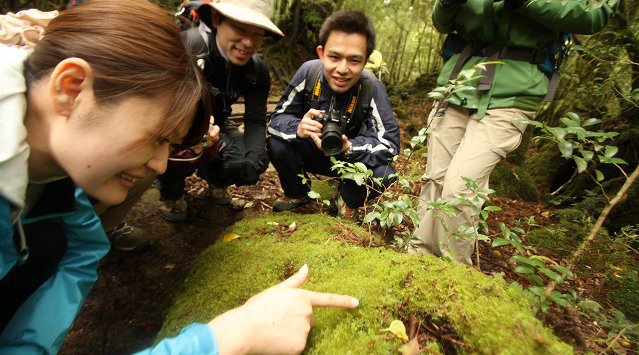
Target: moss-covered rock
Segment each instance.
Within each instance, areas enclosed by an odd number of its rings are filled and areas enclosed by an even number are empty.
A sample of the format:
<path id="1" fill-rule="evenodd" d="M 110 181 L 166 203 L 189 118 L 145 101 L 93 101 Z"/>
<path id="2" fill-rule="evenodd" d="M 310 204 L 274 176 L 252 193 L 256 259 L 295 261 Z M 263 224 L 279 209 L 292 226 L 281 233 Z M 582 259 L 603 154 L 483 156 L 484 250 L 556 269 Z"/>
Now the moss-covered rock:
<path id="1" fill-rule="evenodd" d="M 255 293 L 282 280 L 307 262 L 311 271 L 304 287 L 312 290 L 350 294 L 360 299 L 360 308 L 352 310 L 316 308 L 315 323 L 309 339 L 307 353 L 336 354 L 340 353 L 363 354 L 394 353 L 403 344 L 380 330 L 388 326 L 392 320 L 412 315 L 419 316 L 427 315 L 452 327 L 466 347 L 463 351 L 473 353 L 571 353 L 571 348 L 560 341 L 534 317 L 530 299 L 519 289 L 497 278 L 486 276 L 467 267 L 429 256 L 402 254 L 383 248 L 368 248 L 348 243 L 347 239 L 359 238 L 367 241 L 369 237 L 362 228 L 324 215 L 303 215 L 284 213 L 257 217 L 239 222 L 228 231 L 241 237 L 227 243 L 216 243 L 201 255 L 168 313 L 159 337 L 175 335 L 181 328 L 193 321 L 208 321 L 215 315 L 242 304 Z M 294 222 L 297 227 L 292 233 L 285 227 Z"/>
<path id="2" fill-rule="evenodd" d="M 533 180 L 525 169 L 517 166 L 511 168 L 506 162 L 501 162 L 493 170 L 490 177 L 490 187 L 495 190 L 494 196 L 500 197 L 504 197 L 521 199 L 525 201 L 539 201 L 539 195 Z"/>

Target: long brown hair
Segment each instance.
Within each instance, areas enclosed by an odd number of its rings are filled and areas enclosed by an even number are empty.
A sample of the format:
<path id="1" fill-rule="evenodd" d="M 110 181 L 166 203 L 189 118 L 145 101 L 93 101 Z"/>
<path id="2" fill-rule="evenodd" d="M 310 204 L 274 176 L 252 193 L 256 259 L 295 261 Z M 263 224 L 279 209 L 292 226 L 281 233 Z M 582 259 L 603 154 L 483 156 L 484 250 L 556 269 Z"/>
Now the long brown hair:
<path id="1" fill-rule="evenodd" d="M 34 83 L 46 77 L 62 60 L 72 57 L 82 58 L 92 66 L 94 77 L 93 89 L 98 104 L 115 103 L 125 98 L 134 96 L 162 100 L 169 98 L 168 108 L 157 134 L 166 136 L 171 134 L 193 117 L 200 99 L 205 96 L 206 86 L 192 57 L 187 52 L 181 40 L 177 26 L 172 22 L 170 14 L 158 6 L 146 0 L 90 0 L 75 8 L 64 11 L 47 26 L 44 36 L 27 60 L 25 72 L 28 83 Z"/>

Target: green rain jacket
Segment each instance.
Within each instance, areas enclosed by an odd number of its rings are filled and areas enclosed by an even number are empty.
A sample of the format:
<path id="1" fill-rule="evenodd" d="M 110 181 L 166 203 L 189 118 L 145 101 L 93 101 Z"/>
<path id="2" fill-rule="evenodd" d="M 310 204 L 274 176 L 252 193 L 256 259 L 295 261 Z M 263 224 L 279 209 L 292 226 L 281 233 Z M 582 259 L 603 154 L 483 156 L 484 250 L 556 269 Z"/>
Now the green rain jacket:
<path id="1" fill-rule="evenodd" d="M 504 1 L 484 0 L 468 0 L 462 5 L 443 6 L 440 0 L 436 0 L 432 15 L 434 25 L 439 32 L 446 33 L 457 32 L 467 43 L 480 43 L 531 48 L 542 48 L 559 38 L 560 33 L 583 34 L 592 34 L 602 29 L 612 17 L 617 6 L 617 0 L 599 2 L 588 0 L 527 0 L 520 8 L 512 9 Z M 534 64 L 528 62 L 505 59 L 499 59 L 503 64 L 497 65 L 493 82 L 491 88 L 486 91 L 471 90 L 455 94 L 450 100 L 451 104 L 477 110 L 479 118 L 483 117 L 486 109 L 499 108 L 516 108 L 533 111 L 538 109 L 548 89 L 550 79 Z M 446 85 L 460 54 L 454 54 L 444 65 L 438 79 L 438 86 Z M 487 57 L 472 56 L 466 61 L 461 70 L 469 69 L 478 63 L 485 62 Z M 478 87 L 478 80 L 468 85 Z"/>

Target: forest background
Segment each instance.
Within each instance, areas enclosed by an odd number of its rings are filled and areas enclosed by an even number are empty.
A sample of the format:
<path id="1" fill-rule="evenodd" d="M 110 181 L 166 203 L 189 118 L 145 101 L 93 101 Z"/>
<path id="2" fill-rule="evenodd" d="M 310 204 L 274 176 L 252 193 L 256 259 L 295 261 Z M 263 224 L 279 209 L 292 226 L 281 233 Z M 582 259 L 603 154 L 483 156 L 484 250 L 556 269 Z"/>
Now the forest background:
<path id="1" fill-rule="evenodd" d="M 572 288 L 579 290 L 577 297 L 591 297 L 604 306 L 595 322 L 606 335 L 600 339 L 603 349 L 625 349 L 636 352 L 639 333 L 639 188 L 637 183 L 631 184 L 614 207 L 610 203 L 639 162 L 639 1 L 621 0 L 617 13 L 605 30 L 591 36 L 576 36 L 570 56 L 563 65 L 561 83 L 554 101 L 544 106 L 536 120 L 544 125 L 528 129 L 520 148 L 499 165 L 491 177 L 491 187 L 496 190 L 493 196 L 533 203 L 541 203 L 543 212 L 552 217 L 547 225 L 540 226 L 530 219 L 525 229 L 534 229 L 524 239 L 539 248 L 533 254 L 545 255 L 556 264 L 569 259 L 592 230 L 602 212 L 611 207 L 600 230 L 595 230 L 594 240 L 584 255 L 578 257 L 572 270 L 580 277 L 567 277 Z M 382 77 L 391 97 L 396 114 L 401 123 L 404 144 L 408 146 L 411 139 L 423 128 L 427 112 L 424 107 L 433 104 L 427 94 L 435 88 L 435 79 L 442 64 L 439 52 L 444 37 L 432 27 L 431 14 L 434 0 L 275 0 L 274 22 L 288 35 L 281 41 L 268 40 L 262 52 L 281 90 L 301 63 L 314 57 L 319 27 L 326 16 L 339 9 L 359 9 L 372 16 L 378 33 L 377 47 L 383 55 L 387 68 Z M 614 157 L 627 163 L 581 167 L 581 161 L 566 153 L 566 144 L 577 150 L 577 142 L 567 139 L 534 139 L 546 132 L 545 127 L 563 127 L 572 119 L 583 122 L 590 118 L 602 120 L 587 129 L 599 132 L 618 132 L 607 145 L 616 147 Z M 23 0 L 3 0 L 0 4 L 1 13 L 27 8 L 63 9 L 67 1 Z M 509 277 L 525 285 L 534 283 L 523 273 L 511 272 Z M 155 0 L 161 5 L 172 11 L 176 9 L 179 2 Z M 545 277 L 544 286 L 553 282 L 553 277 Z M 501 255 L 492 250 L 487 252 L 492 257 Z"/>

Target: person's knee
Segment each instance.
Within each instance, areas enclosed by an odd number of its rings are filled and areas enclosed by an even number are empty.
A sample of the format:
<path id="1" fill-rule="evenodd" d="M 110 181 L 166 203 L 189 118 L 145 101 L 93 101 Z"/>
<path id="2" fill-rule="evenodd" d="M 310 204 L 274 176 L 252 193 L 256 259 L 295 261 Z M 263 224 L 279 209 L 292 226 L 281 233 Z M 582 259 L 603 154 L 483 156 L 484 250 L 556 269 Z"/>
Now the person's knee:
<path id="1" fill-rule="evenodd" d="M 269 137 L 267 140 L 267 145 L 268 153 L 270 160 L 275 162 L 281 160 L 285 156 L 286 156 L 291 148 L 289 143 L 273 137 Z"/>

